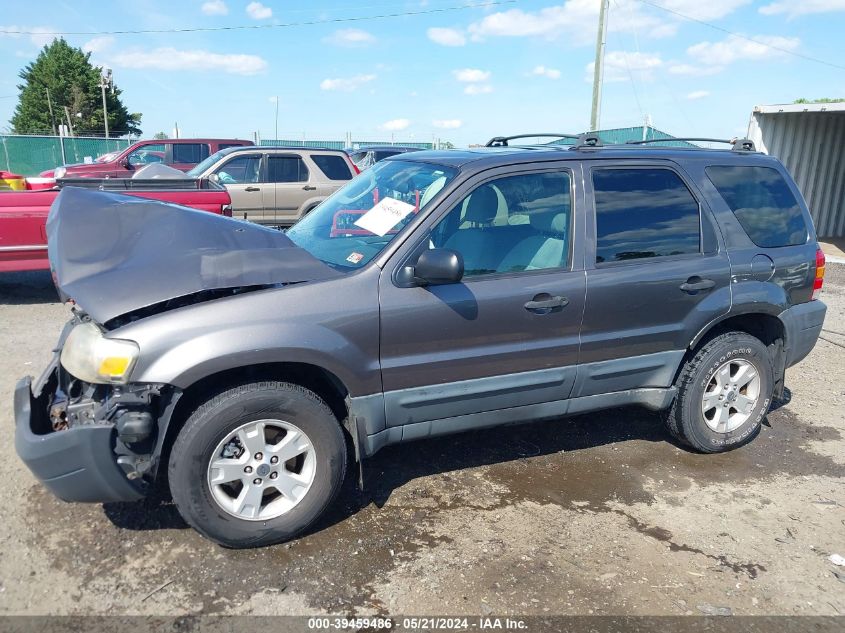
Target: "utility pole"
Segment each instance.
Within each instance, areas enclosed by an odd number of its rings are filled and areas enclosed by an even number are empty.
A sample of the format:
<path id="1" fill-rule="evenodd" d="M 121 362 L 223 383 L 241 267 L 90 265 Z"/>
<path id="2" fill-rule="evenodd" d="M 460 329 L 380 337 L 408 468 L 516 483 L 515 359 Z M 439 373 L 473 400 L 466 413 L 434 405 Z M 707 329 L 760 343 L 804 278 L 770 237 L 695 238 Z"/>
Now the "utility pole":
<path id="1" fill-rule="evenodd" d="M 109 88 L 113 89 L 112 78 L 112 73 L 111 69 L 101 70 L 101 75 L 99 87 L 101 88 L 104 119 L 105 138 L 109 139 L 108 117 L 106 97 L 106 89 Z"/>
<path id="2" fill-rule="evenodd" d="M 57 133 L 53 112 L 50 94 L 49 87 L 48 89 L 45 85 L 45 89 L 47 97 L 48 104 L 48 108 L 50 115 L 52 131 L 55 136 Z"/>
<path id="3" fill-rule="evenodd" d="M 279 98 L 277 95 L 275 98 L 275 123 L 274 142 L 277 143 L 278 141 L 278 124 L 279 102 Z"/>
<path id="4" fill-rule="evenodd" d="M 69 135 L 72 137 L 75 136 L 72 123 L 70 114 L 68 106 L 64 106 L 64 109 L 66 117 L 68 124 Z"/>
<path id="5" fill-rule="evenodd" d="M 601 95 L 603 76 L 604 55 L 606 42 L 607 19 L 607 15 L 609 0 L 599 0 L 601 1 L 594 68 L 594 73 L 590 127 L 590 131 L 597 131 L 600 123 Z"/>

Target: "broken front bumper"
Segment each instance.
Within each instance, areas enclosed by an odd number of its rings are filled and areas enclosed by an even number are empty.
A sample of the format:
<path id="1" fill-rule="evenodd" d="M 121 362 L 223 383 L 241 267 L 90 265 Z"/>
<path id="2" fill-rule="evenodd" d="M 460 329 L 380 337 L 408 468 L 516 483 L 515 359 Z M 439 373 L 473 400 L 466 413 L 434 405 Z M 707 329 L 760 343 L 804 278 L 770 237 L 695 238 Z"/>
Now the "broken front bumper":
<path id="1" fill-rule="evenodd" d="M 31 376 L 18 381 L 14 396 L 15 430 L 15 444 L 18 455 L 37 478 L 54 494 L 65 501 L 96 502 L 133 501 L 145 496 L 141 485 L 129 480 L 117 464 L 114 449 L 117 434 L 113 425 L 80 425 L 53 432 L 48 413 L 48 408 L 55 382 L 51 380 L 39 381 L 37 393 L 33 393 Z M 56 372 L 55 362 L 50 371 Z"/>

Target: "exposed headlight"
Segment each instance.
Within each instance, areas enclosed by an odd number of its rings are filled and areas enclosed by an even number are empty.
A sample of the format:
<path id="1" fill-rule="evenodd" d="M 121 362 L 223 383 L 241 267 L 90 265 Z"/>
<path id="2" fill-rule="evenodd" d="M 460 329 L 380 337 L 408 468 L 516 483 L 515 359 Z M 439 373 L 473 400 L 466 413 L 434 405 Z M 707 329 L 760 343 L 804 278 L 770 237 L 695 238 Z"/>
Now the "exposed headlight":
<path id="1" fill-rule="evenodd" d="M 59 179 L 64 178 L 68 170 L 64 167 L 57 167 L 54 171 L 54 177 L 55 179 Z"/>
<path id="2" fill-rule="evenodd" d="M 76 326 L 67 337 L 60 358 L 62 366 L 73 376 L 85 382 L 104 384 L 122 384 L 126 383 L 138 358 L 139 348 L 135 342 L 128 340 L 106 338 L 95 324 L 88 322 Z"/>

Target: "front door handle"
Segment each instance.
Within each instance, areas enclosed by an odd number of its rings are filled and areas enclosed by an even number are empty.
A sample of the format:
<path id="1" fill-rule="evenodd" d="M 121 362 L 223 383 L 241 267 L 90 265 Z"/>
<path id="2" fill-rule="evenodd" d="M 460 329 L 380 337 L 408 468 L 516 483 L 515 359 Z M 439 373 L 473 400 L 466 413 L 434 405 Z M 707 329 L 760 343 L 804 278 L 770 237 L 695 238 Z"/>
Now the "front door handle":
<path id="1" fill-rule="evenodd" d="M 246 193 L 247 192 L 255 192 L 260 191 L 260 188 L 258 187 L 249 186 L 245 188 Z"/>
<path id="2" fill-rule="evenodd" d="M 565 307 L 568 303 L 568 298 L 560 296 L 553 296 L 543 293 L 536 296 L 531 300 L 523 304 L 526 310 L 540 314 L 546 314 L 558 308 Z"/>
<path id="3" fill-rule="evenodd" d="M 316 186 L 305 185 L 303 188 L 303 190 L 307 191 L 311 191 L 316 190 Z"/>
<path id="4" fill-rule="evenodd" d="M 680 285 L 680 289 L 685 292 L 691 293 L 708 290 L 712 288 L 716 285 L 716 282 L 710 279 L 703 279 L 697 276 L 694 276 L 689 278 L 686 282 Z"/>

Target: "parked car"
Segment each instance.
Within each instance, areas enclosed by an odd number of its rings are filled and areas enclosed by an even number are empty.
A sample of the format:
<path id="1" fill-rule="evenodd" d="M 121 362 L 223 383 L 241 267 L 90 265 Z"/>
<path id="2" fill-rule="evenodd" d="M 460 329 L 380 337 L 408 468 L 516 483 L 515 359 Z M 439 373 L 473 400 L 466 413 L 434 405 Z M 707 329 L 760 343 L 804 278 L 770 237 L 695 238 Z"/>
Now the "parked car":
<path id="1" fill-rule="evenodd" d="M 403 153 L 417 151 L 421 151 L 420 147 L 389 145 L 378 145 L 374 146 L 368 146 L 347 150 L 350 157 L 357 169 L 359 173 L 371 167 L 376 163 L 388 157 Z"/>
<path id="2" fill-rule="evenodd" d="M 785 369 L 801 361 L 816 344 L 827 308 L 818 298 L 826 267 L 805 202 L 781 162 L 739 141 L 731 151 L 602 145 L 589 135 L 569 147 L 505 147 L 513 138 L 496 139 L 497 150 L 414 152 L 386 159 L 350 182 L 285 233 L 145 201 L 129 219 L 112 215 L 113 194 L 67 189 L 60 196 L 46 225 L 56 286 L 75 303 L 50 364 L 38 379 L 22 378 L 15 393 L 16 451 L 37 477 L 57 496 L 68 501 L 126 501 L 142 498 L 156 481 L 166 479 L 179 512 L 199 533 L 229 547 L 251 547 L 284 541 L 306 530 L 325 512 L 342 485 L 350 452 L 359 462 L 385 446 L 455 432 L 629 405 L 661 411 L 670 434 L 695 451 L 717 453 L 740 447 L 755 438 L 774 399 L 784 392 Z"/>
<path id="3" fill-rule="evenodd" d="M 183 171 L 188 171 L 212 154 L 222 149 L 230 147 L 253 146 L 252 141 L 235 139 L 165 139 L 140 141 L 119 152 L 111 152 L 99 157 L 92 162 L 66 165 L 42 172 L 39 176 L 47 178 L 75 178 L 79 177 L 114 178 L 130 178 L 134 170 L 152 163 L 162 163 Z"/>
<path id="4" fill-rule="evenodd" d="M 231 216 L 230 196 L 223 187 L 208 181 L 134 181 L 122 179 L 88 179 L 62 180 L 51 190 L 11 192 L 0 193 L 0 273 L 30 270 L 49 270 L 47 246 L 47 235 L 45 225 L 51 206 L 59 195 L 61 188 L 71 186 L 120 191 L 134 197 L 142 197 L 177 204 L 212 213 Z"/>
<path id="5" fill-rule="evenodd" d="M 226 187 L 232 196 L 233 216 L 271 226 L 289 226 L 309 212 L 354 176 L 354 166 L 343 151 L 315 148 L 262 146 L 258 147 L 235 147 L 221 150 L 208 158 L 187 173 L 191 177 L 215 179 Z"/>

